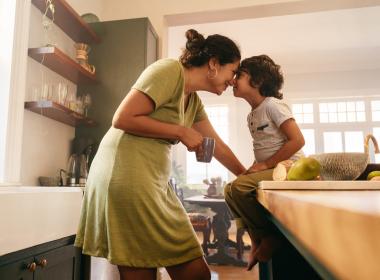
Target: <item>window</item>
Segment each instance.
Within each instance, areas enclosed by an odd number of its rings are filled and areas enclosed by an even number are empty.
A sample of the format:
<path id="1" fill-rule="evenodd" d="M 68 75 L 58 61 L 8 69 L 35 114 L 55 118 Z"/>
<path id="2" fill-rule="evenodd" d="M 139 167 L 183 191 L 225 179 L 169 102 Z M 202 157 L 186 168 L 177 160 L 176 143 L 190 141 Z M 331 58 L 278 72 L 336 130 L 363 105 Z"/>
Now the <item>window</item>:
<path id="1" fill-rule="evenodd" d="M 345 131 L 344 135 L 345 139 L 344 138 L 345 144 L 345 152 L 364 152 L 364 147 L 363 142 L 364 136 L 363 131 Z"/>
<path id="2" fill-rule="evenodd" d="M 373 135 L 377 140 L 379 145 L 380 143 L 380 127 L 374 127 L 373 130 Z M 375 154 L 375 161 L 376 163 L 380 163 L 380 154 Z"/>
<path id="3" fill-rule="evenodd" d="M 372 116 L 372 121 L 380 121 L 380 100 L 375 100 L 371 102 Z"/>
<path id="4" fill-rule="evenodd" d="M 194 152 L 188 152 L 186 158 L 186 162 L 187 170 L 186 175 L 188 184 L 197 184 L 202 183 L 203 179 L 214 177 L 221 176 L 223 181 L 228 181 L 228 170 L 216 160 L 215 161 L 214 157 L 210 163 L 203 163 L 197 162 L 195 156 Z M 205 109 L 208 115 L 209 120 L 218 134 L 225 143 L 228 144 L 229 135 L 229 131 L 228 127 L 229 123 L 228 119 L 229 117 L 229 110 L 227 105 L 216 105 L 212 106 L 205 106 Z"/>
<path id="5" fill-rule="evenodd" d="M 0 93 L 1 91 L 0 98 L 0 182 L 4 181 L 5 158 L 8 123 L 8 112 L 11 83 L 12 54 L 15 22 L 15 11 L 16 1 L 0 1 L 0 16 L 2 20 L 0 27 L 0 34 L 2 34 L 2 42 L 0 45 Z"/>
<path id="6" fill-rule="evenodd" d="M 304 103 L 306 104 L 293 104 L 292 107 L 292 112 L 297 123 L 312 123 L 314 122 L 313 109 L 313 104 L 309 103 Z"/>
<path id="7" fill-rule="evenodd" d="M 315 154 L 315 136 L 314 129 L 301 129 L 301 131 L 303 135 L 305 140 L 305 144 L 303 148 L 302 149 L 305 155 L 307 156 L 313 154 Z"/>
<path id="8" fill-rule="evenodd" d="M 342 139 L 341 132 L 325 132 L 323 133 L 324 147 L 324 152 L 328 153 L 333 152 L 342 152 L 343 150 Z"/>
<path id="9" fill-rule="evenodd" d="M 328 153 L 329 152 L 364 152 L 364 147 L 363 143 L 364 135 L 362 131 L 345 131 L 344 133 L 335 131 L 333 132 L 324 132 L 324 152 Z M 344 145 L 343 144 L 344 141 Z M 343 147 L 344 146 L 344 150 Z"/>
<path id="10" fill-rule="evenodd" d="M 319 103 L 319 114 L 321 123 L 327 123 L 348 122 L 363 122 L 366 120 L 365 115 L 365 107 L 363 101 L 351 102 L 339 102 Z"/>
<path id="11" fill-rule="evenodd" d="M 374 127 L 373 130 L 373 135 L 378 141 L 380 145 L 380 127 Z"/>
<path id="12" fill-rule="evenodd" d="M 292 110 L 296 120 L 305 138 L 305 145 L 303 149 L 306 156 L 314 153 L 341 152 L 364 152 L 364 137 L 371 132 L 380 142 L 380 101 L 379 97 L 363 97 L 361 98 L 330 98 L 326 100 L 318 99 L 312 102 L 303 103 L 298 100 L 292 104 Z M 310 114 L 317 117 L 305 117 L 305 114 Z"/>

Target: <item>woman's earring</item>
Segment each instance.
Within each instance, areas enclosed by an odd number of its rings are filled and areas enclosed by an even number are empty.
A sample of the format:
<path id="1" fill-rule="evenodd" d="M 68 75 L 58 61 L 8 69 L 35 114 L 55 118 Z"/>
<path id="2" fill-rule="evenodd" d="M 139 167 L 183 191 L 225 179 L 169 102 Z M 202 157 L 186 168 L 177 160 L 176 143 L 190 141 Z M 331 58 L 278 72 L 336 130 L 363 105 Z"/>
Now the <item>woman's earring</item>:
<path id="1" fill-rule="evenodd" d="M 215 74 L 211 74 L 211 72 L 209 69 L 207 76 L 209 79 L 215 79 L 218 74 L 217 69 L 213 69 L 212 71 L 216 73 Z"/>

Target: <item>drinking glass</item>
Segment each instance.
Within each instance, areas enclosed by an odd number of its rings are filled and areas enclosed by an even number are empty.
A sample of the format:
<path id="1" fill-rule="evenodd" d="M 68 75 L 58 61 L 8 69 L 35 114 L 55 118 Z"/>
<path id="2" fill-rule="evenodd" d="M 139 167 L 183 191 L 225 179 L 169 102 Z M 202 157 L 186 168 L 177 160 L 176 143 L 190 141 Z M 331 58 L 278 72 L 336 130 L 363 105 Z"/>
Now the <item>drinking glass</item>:
<path id="1" fill-rule="evenodd" d="M 59 82 L 58 85 L 58 103 L 62 105 L 65 105 L 66 100 L 68 92 L 68 87 L 66 83 Z"/>
<path id="2" fill-rule="evenodd" d="M 90 94 L 88 93 L 86 94 L 85 94 L 83 98 L 84 114 L 87 118 L 88 114 L 88 113 L 89 107 L 90 107 L 92 103 L 92 99 Z"/>

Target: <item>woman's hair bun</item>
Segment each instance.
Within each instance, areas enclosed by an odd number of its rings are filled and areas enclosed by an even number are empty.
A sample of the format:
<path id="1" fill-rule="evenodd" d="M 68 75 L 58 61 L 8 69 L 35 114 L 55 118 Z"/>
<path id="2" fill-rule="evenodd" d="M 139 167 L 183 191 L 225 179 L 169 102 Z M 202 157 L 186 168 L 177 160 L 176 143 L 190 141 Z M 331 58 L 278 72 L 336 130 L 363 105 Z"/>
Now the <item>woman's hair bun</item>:
<path id="1" fill-rule="evenodd" d="M 239 48 L 237 46 L 232 40 L 224 36 L 216 34 L 208 36 L 205 40 L 203 35 L 198 33 L 195 29 L 189 29 L 185 34 L 187 39 L 186 46 L 183 51 L 179 59 L 182 65 L 187 68 L 194 67 L 199 67 L 205 65 L 211 58 L 215 58 L 219 63 L 220 65 L 224 65 L 228 63 L 239 61 L 241 57 Z"/>
<path id="2" fill-rule="evenodd" d="M 203 35 L 198 33 L 197 31 L 193 29 L 189 29 L 185 34 L 185 35 L 187 39 L 186 45 L 186 49 L 192 53 L 197 53 L 201 51 L 205 43 L 205 39 Z"/>

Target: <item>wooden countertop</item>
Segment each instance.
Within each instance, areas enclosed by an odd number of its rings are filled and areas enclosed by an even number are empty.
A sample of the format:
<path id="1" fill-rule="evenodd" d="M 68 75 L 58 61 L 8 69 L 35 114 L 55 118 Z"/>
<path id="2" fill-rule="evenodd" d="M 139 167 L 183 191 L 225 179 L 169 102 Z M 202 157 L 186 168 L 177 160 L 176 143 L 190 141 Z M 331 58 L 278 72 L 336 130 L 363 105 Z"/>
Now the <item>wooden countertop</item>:
<path id="1" fill-rule="evenodd" d="M 261 190 L 257 193 L 260 202 L 272 215 L 285 228 L 301 243 L 306 250 L 310 253 L 338 279 L 378 279 L 380 272 L 380 190 L 364 191 L 351 191 L 287 190 Z"/>

